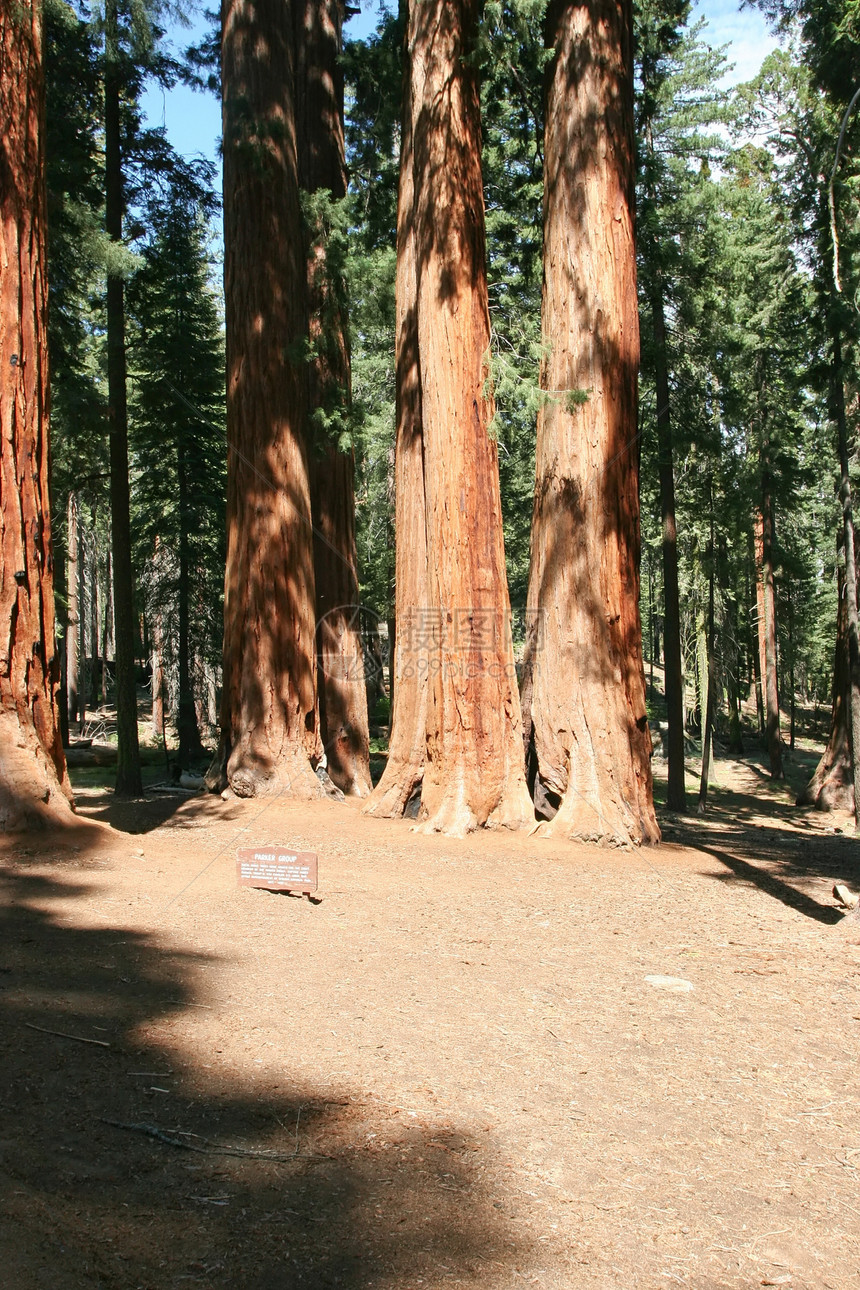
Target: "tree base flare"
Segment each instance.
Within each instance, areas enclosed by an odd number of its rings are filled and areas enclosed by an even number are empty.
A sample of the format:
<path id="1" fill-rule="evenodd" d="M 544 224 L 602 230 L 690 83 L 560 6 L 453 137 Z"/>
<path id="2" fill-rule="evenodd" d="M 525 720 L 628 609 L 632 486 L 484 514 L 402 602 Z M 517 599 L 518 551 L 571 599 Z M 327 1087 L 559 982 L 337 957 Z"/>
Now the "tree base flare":
<path id="1" fill-rule="evenodd" d="M 661 834 L 655 818 L 649 813 L 645 818 L 639 817 L 624 803 L 602 799 L 590 800 L 569 786 L 554 817 L 540 824 L 536 832 L 538 836 L 546 838 L 561 838 L 598 845 L 628 849 L 645 845 L 658 845 L 661 840 Z"/>
<path id="2" fill-rule="evenodd" d="M 220 749 L 205 778 L 206 787 L 212 792 L 228 792 L 240 799 L 283 796 L 305 801 L 319 800 L 327 796 L 325 789 L 306 756 L 299 752 L 282 759 L 274 766 L 252 761 L 234 751 L 228 756 Z"/>
<path id="3" fill-rule="evenodd" d="M 14 714 L 0 712 L 0 833 L 7 833 L 54 828 L 74 823 L 75 817 L 69 786 L 59 780 L 53 763 L 46 755 L 33 731 L 24 730 Z"/>
<path id="4" fill-rule="evenodd" d="M 415 831 L 427 834 L 440 833 L 452 837 L 464 837 L 481 827 L 519 829 L 530 828 L 534 823 L 534 811 L 523 776 L 517 776 L 507 783 L 495 803 L 488 800 L 480 785 L 470 785 L 466 775 L 462 774 L 452 780 L 446 779 L 440 789 L 428 791 L 427 818 L 415 826 Z"/>

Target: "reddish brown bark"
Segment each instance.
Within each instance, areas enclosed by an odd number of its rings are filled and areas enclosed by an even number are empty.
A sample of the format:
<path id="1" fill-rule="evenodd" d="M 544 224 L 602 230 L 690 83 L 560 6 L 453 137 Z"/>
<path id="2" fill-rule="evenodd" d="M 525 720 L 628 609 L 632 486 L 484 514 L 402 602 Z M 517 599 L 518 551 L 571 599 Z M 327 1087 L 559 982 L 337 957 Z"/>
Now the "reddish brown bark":
<path id="1" fill-rule="evenodd" d="M 350 401 L 350 364 L 347 303 L 343 267 L 332 250 L 329 200 L 343 200 L 347 186 L 343 126 L 343 81 L 340 66 L 343 13 L 342 0 L 304 0 L 298 5 L 300 66 L 298 104 L 299 176 L 303 191 L 314 196 L 304 212 L 308 242 L 308 325 L 312 358 L 308 365 L 308 408 L 310 420 L 312 502 L 317 623 L 318 692 L 321 736 L 330 778 L 344 793 L 364 797 L 371 791 L 368 720 L 359 607 L 355 521 L 353 450 L 340 445 Z"/>
<path id="2" fill-rule="evenodd" d="M 430 624 L 439 637 L 432 643 L 427 728 L 427 756 L 422 791 L 422 811 L 428 829 L 460 834 L 484 824 L 522 825 L 534 819 L 524 775 L 520 705 L 514 664 L 506 577 L 496 442 L 489 433 L 494 412 L 488 363 L 490 337 L 486 274 L 479 96 L 472 46 L 477 30 L 478 4 L 473 0 L 424 0 L 409 7 L 412 67 L 422 66 L 413 93 L 414 213 Z"/>
<path id="3" fill-rule="evenodd" d="M 421 91 L 422 64 L 412 68 L 407 31 L 397 226 L 396 315 L 395 580 L 395 631 L 390 638 L 393 655 L 391 733 L 385 770 L 364 811 L 369 814 L 391 817 L 401 816 L 421 785 L 424 772 L 429 681 L 429 653 L 423 621 L 429 603 L 420 366 L 418 347 L 417 286 L 414 214 L 413 87 Z"/>
<path id="4" fill-rule="evenodd" d="M 639 610 L 639 532 L 637 406 L 639 343 L 633 215 L 633 136 L 631 16 L 628 0 L 595 0 L 590 4 L 554 1 L 547 14 L 547 44 L 556 50 L 548 71 L 545 152 L 543 334 L 545 355 L 540 378 L 545 399 L 538 420 L 536 490 L 533 518 L 526 667 L 530 687 L 531 753 L 539 785 L 559 800 L 559 810 L 545 830 L 619 844 L 660 841 L 654 811 Z"/>
<path id="5" fill-rule="evenodd" d="M 49 485 L 47 329 L 44 160 L 44 82 L 40 4 L 26 1 L 0 9 L 0 330 L 0 660 L 0 832 L 71 821 L 71 795 L 61 740 L 58 708 L 59 668 L 55 639 Z"/>
<path id="6" fill-rule="evenodd" d="M 427 729 L 427 698 L 429 687 L 429 653 L 422 620 L 429 603 L 427 556 L 427 520 L 424 501 L 424 442 L 422 428 L 422 382 L 418 349 L 418 279 L 415 266 L 413 119 L 413 88 L 420 85 L 423 68 L 411 66 L 407 31 L 400 164 L 400 189 L 397 196 L 396 366 L 397 426 L 395 453 L 395 631 L 392 636 L 392 697 L 391 730 L 386 767 L 365 809 L 367 815 L 402 816 L 412 796 L 422 786 Z"/>
<path id="7" fill-rule="evenodd" d="M 838 617 L 833 679 L 831 727 L 827 745 L 811 779 L 796 801 L 798 806 L 813 806 L 822 811 L 837 809 L 850 811 L 854 810 L 854 791 L 850 723 L 850 671 L 848 633 L 848 614 L 844 567 L 838 567 Z"/>
<path id="8" fill-rule="evenodd" d="M 219 754 L 208 778 L 212 786 L 227 784 L 240 796 L 279 792 L 314 798 L 323 792 L 309 760 L 318 753 L 313 552 L 308 457 L 305 434 L 306 378 L 304 363 L 306 268 L 301 227 L 295 127 L 295 12 L 285 0 L 224 0 L 222 8 L 222 66 L 224 157 L 225 291 L 227 335 L 228 547 L 225 587 L 224 673 Z"/>
<path id="9" fill-rule="evenodd" d="M 470 51 L 478 20 L 474 0 L 418 0 L 410 5 L 407 39 L 408 76 L 399 210 L 398 291 L 397 632 L 392 763 L 369 808 L 392 813 L 404 805 L 419 779 L 424 758 L 421 813 L 425 828 L 459 835 L 485 824 L 521 825 L 533 819 L 522 761 L 521 720 L 509 620 L 496 445 L 489 432 L 493 411 L 488 365 L 489 338 L 478 86 Z M 423 517 L 418 506 L 423 481 Z"/>

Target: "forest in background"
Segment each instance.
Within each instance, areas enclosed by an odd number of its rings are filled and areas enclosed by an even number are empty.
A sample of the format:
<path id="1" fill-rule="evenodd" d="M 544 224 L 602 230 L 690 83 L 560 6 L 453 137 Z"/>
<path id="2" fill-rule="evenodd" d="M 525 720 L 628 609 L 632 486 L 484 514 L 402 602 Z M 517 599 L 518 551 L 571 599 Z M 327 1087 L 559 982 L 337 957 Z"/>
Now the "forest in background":
<path id="1" fill-rule="evenodd" d="M 856 654 L 856 578 L 846 578 L 844 509 L 857 409 L 857 125 L 849 107 L 857 49 L 853 10 L 774 9 L 787 38 L 753 82 L 725 91 L 725 54 L 708 46 L 686 3 L 634 5 L 637 262 L 642 347 L 638 421 L 631 444 L 641 456 L 641 614 L 654 720 L 654 664 L 665 670 L 670 807 L 682 807 L 684 732 L 710 748 L 712 735 L 735 751 L 750 737 L 766 743 L 772 774 L 781 775 L 782 745 L 794 745 L 796 700 L 835 709 L 830 746 L 810 793 L 826 806 L 851 799 L 849 648 L 852 611 Z M 227 478 L 224 331 L 218 229 L 221 201 L 210 165 L 179 158 L 161 131 L 144 127 L 138 102 L 145 81 L 185 78 L 219 93 L 217 35 L 179 62 L 163 52 L 159 7 L 107 4 L 103 13 L 45 0 L 46 145 L 54 567 L 62 675 L 60 716 L 70 730 L 92 733 L 125 676 L 153 688 L 153 735 L 168 743 L 178 769 L 190 769 L 217 740 L 221 672 Z M 373 728 L 385 732 L 390 710 L 388 643 L 395 630 L 395 293 L 405 15 L 391 13 L 368 40 L 347 42 L 339 61 L 345 83 L 346 193 L 327 182 L 303 185 L 301 218 L 348 302 L 351 397 L 318 402 L 310 418 L 318 451 L 354 455 L 359 619 Z M 485 3 L 470 60 L 479 75 L 490 332 L 489 360 L 514 640 L 519 659 L 525 646 L 535 467 L 535 427 L 546 396 L 538 377 L 547 353 L 541 330 L 546 50 L 544 3 Z M 131 492 L 128 536 L 118 541 L 116 503 L 123 478 Z M 121 774 L 132 764 L 128 717 L 118 710 Z M 127 414 L 128 463 L 117 457 L 113 421 Z M 111 311 L 123 310 L 124 353 L 111 346 Z M 117 559 L 129 562 L 127 603 L 115 597 Z M 758 728 L 743 730 L 742 703 L 754 698 Z M 120 617 L 132 652 L 118 646 Z"/>

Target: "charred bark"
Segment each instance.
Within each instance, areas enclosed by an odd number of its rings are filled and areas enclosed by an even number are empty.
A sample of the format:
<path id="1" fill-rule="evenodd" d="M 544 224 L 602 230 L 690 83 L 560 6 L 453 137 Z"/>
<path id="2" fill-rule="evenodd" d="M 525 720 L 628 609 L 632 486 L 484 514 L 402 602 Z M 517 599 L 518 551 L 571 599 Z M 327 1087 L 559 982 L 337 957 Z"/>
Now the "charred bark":
<path id="1" fill-rule="evenodd" d="M 228 471 L 223 680 L 219 750 L 207 780 L 212 787 L 229 787 L 240 797 L 279 792 L 317 798 L 323 791 L 310 762 L 319 752 L 316 681 L 313 545 L 306 425 L 306 375 L 304 365 L 306 268 L 302 236 L 295 131 L 295 10 L 287 0 L 222 0 L 222 55 Z"/>
<path id="2" fill-rule="evenodd" d="M 44 72 L 42 58 L 41 4 L 25 1 L 0 9 L 0 344 L 0 628 L 0 831 L 68 823 L 73 817 L 58 714 L 59 664 L 55 635 L 49 483 L 46 234 L 44 159 Z"/>
<path id="3" fill-rule="evenodd" d="M 338 441 L 346 431 L 351 394 L 346 283 L 336 249 L 337 231 L 330 226 L 330 203 L 343 200 L 347 186 L 343 126 L 343 81 L 341 63 L 343 0 L 302 0 L 298 5 L 299 34 L 298 159 L 300 187 L 313 199 L 306 203 L 305 230 L 307 238 L 308 320 L 311 357 L 307 368 L 311 451 L 311 479 L 317 624 L 316 631 L 320 731 L 330 777 L 344 793 L 362 797 L 370 793 L 369 733 L 360 616 L 355 527 L 354 453 Z"/>
<path id="4" fill-rule="evenodd" d="M 540 784 L 560 800 L 560 809 L 547 828 L 571 836 L 621 844 L 660 841 L 654 810 L 639 609 L 639 532 L 637 402 L 639 343 L 633 215 L 633 133 L 631 11 L 625 0 L 595 0 L 590 4 L 553 1 L 547 15 L 547 43 L 556 53 L 548 69 L 545 156 L 543 333 L 545 353 L 540 379 L 545 398 L 538 418 L 537 464 L 529 592 L 530 629 L 526 660 L 531 696 L 532 754 Z"/>

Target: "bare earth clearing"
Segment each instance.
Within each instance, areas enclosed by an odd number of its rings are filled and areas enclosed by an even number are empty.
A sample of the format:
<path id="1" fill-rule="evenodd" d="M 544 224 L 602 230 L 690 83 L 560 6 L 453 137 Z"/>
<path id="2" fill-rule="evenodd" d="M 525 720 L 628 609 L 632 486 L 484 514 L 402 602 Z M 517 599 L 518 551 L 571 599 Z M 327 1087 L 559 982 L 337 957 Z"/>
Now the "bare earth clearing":
<path id="1" fill-rule="evenodd" d="M 623 854 L 517 835 L 484 834 L 462 842 L 414 835 L 407 824 L 362 819 L 356 807 L 168 798 L 121 808 L 93 791 L 81 799 L 81 818 L 112 820 L 57 839 L 20 839 L 2 844 L 5 925 L 0 970 L 4 1055 L 0 1285 L 15 1289 L 88 1287 L 345 1287 L 349 1290 L 434 1290 L 442 1286 L 643 1287 L 860 1287 L 860 1127 L 857 1074 L 860 1027 L 860 921 L 840 919 L 829 891 L 836 879 L 860 886 L 859 843 L 832 830 L 846 821 L 793 810 L 789 787 L 772 788 L 754 763 L 721 761 L 708 822 L 677 822 L 660 850 Z M 270 841 L 320 853 L 320 903 L 235 887 L 235 848 Z M 693 991 L 674 994 L 646 983 L 652 973 L 686 979 Z M 279 1154 L 280 1161 L 216 1153 L 211 1144 Z M 104 1121 L 155 1126 L 181 1147 Z M 31 1026 L 107 1043 L 82 1043 Z"/>

